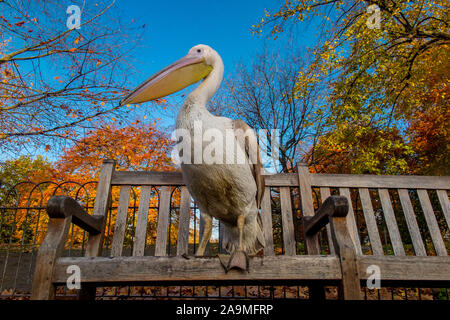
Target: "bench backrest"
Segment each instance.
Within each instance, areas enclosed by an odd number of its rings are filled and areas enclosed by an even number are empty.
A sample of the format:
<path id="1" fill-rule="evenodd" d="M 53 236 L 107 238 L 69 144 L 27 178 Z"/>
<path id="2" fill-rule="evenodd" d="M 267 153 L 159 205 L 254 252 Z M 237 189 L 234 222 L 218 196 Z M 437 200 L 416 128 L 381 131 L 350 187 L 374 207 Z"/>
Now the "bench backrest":
<path id="1" fill-rule="evenodd" d="M 302 228 L 298 218 L 314 215 L 315 209 L 331 194 L 339 194 L 347 196 L 350 201 L 350 210 L 347 217 L 351 236 L 358 254 L 366 254 L 381 255 L 386 254 L 386 239 L 384 250 L 379 230 L 381 216 L 388 233 L 383 235 L 383 239 L 389 237 L 391 249 L 395 255 L 411 254 L 404 246 L 407 239 L 402 239 L 398 221 L 402 219 L 409 235 L 415 255 L 422 256 L 428 255 L 423 236 L 424 230 L 428 230 L 436 255 L 447 255 L 448 240 L 443 236 L 447 235 L 450 224 L 450 207 L 448 193 L 450 186 L 450 177 L 354 175 L 336 174 L 310 174 L 306 166 L 297 166 L 297 173 L 266 175 L 266 188 L 262 202 L 261 213 L 266 244 L 264 255 L 275 255 L 273 219 L 273 213 L 279 210 L 281 224 L 282 253 L 295 256 L 299 251 L 298 229 Z M 114 163 L 106 160 L 102 168 L 94 210 L 94 214 L 106 214 L 109 199 L 111 195 L 111 186 L 120 187 L 120 194 L 114 226 L 114 232 L 111 244 L 111 256 L 122 256 L 125 231 L 129 215 L 130 197 L 135 187 L 140 187 L 139 204 L 137 214 L 132 255 L 143 256 L 146 246 L 149 206 L 150 199 L 157 193 L 158 199 L 157 209 L 155 256 L 164 256 L 168 254 L 168 245 L 169 219 L 174 188 L 179 188 L 179 209 L 176 254 L 181 255 L 188 253 L 192 200 L 179 172 L 136 172 L 114 171 Z M 317 236 L 305 239 L 308 254 L 317 254 L 322 253 Z M 93 239 L 86 255 L 93 255 L 93 251 L 98 250 L 102 239 Z M 329 231 L 327 233 L 330 254 L 334 253 Z M 419 211 L 423 213 L 425 226 L 417 219 Z M 355 213 L 359 212 L 355 206 L 359 206 L 363 209 L 358 222 Z M 427 190 L 432 190 L 432 201 Z M 272 198 L 276 189 L 276 200 Z M 364 240 L 363 246 L 360 239 Z"/>

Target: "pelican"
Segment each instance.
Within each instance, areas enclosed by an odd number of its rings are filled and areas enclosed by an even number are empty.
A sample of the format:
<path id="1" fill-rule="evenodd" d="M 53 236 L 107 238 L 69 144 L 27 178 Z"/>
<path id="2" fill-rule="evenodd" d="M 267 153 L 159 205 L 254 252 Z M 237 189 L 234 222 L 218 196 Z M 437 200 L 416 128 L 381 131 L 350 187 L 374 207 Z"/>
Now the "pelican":
<path id="1" fill-rule="evenodd" d="M 199 208 L 205 223 L 201 241 L 195 256 L 203 256 L 212 232 L 212 216 L 224 223 L 224 237 L 223 248 L 230 253 L 227 260 L 220 260 L 227 271 L 234 268 L 248 271 L 249 255 L 255 255 L 264 248 L 264 240 L 259 210 L 265 186 L 262 172 L 263 168 L 255 134 L 248 125 L 241 120 L 233 120 L 226 117 L 216 117 L 207 110 L 206 105 L 218 89 L 223 79 L 224 65 L 220 55 L 209 46 L 200 44 L 191 48 L 186 56 L 156 73 L 127 95 L 120 103 L 122 105 L 146 102 L 167 96 L 201 80 L 201 84 L 187 96 L 178 114 L 176 122 L 177 139 L 182 140 L 187 137 L 180 137 L 178 132 L 187 132 L 193 142 L 190 161 L 181 164 L 182 175 L 188 189 Z M 210 130 L 221 133 L 223 138 L 231 131 L 232 140 L 237 149 L 236 154 L 240 149 L 245 158 L 245 162 L 234 162 L 218 161 L 211 163 L 195 161 L 195 144 L 199 142 L 194 137 L 199 126 L 202 134 Z M 256 156 L 252 162 L 250 150 L 256 147 Z M 206 148 L 206 141 L 199 141 L 202 148 Z M 230 142 L 222 151 L 229 152 Z M 240 137 L 242 132 L 246 132 L 244 140 Z"/>

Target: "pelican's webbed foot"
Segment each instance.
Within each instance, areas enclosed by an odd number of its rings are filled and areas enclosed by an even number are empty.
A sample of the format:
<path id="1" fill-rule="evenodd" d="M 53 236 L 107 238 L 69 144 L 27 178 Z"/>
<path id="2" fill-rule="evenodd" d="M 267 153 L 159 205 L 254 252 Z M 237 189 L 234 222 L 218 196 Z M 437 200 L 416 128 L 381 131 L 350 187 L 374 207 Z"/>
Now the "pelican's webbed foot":
<path id="1" fill-rule="evenodd" d="M 249 271 L 249 258 L 246 252 L 241 250 L 237 250 L 232 253 L 227 265 L 226 269 L 226 273 L 227 272 L 233 268 L 245 271 Z"/>

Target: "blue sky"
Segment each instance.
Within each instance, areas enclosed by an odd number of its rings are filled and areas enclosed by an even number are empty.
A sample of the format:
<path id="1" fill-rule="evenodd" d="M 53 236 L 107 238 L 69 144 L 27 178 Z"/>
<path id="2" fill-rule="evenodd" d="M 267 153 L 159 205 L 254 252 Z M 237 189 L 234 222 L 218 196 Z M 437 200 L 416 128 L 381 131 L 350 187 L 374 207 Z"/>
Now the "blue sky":
<path id="1" fill-rule="evenodd" d="M 277 50 L 284 51 L 289 33 L 284 33 L 278 40 L 273 40 L 265 35 L 261 36 L 253 35 L 250 30 L 251 26 L 258 23 L 264 15 L 266 9 L 272 12 L 279 9 L 285 0 L 174 0 L 170 1 L 142 0 L 116 0 L 112 10 L 119 12 L 122 23 L 126 25 L 134 21 L 134 27 L 145 25 L 145 28 L 139 28 L 143 33 L 139 46 L 131 54 L 130 64 L 134 66 L 129 85 L 130 89 L 137 86 L 150 76 L 162 68 L 185 55 L 191 47 L 200 43 L 210 45 L 221 55 L 225 65 L 225 77 L 231 76 L 238 63 L 251 63 L 257 53 L 261 53 L 264 46 Z M 160 125 L 167 128 L 173 126 L 175 114 L 161 111 L 156 108 L 153 102 L 147 102 L 137 113 L 140 119 L 144 114 L 151 123 L 156 118 L 161 118 Z M 310 46 L 314 44 L 315 27 L 301 25 L 301 32 L 295 32 L 296 38 L 294 42 L 300 46 Z M 180 94 L 189 92 L 193 90 L 194 85 L 168 99 L 171 104 L 181 105 L 183 99 Z M 52 79 L 55 71 L 49 64 L 46 75 Z M 54 150 L 50 153 L 40 151 L 54 161 Z M 61 12 L 63 21 L 67 17 L 67 12 Z M 86 6 L 93 6 L 95 2 L 87 1 Z M 74 1 L 82 7 L 83 1 Z"/>
<path id="2" fill-rule="evenodd" d="M 251 26 L 258 23 L 264 15 L 266 9 L 273 11 L 278 9 L 284 1 L 278 0 L 229 0 L 225 1 L 211 0 L 202 0 L 190 1 L 184 0 L 162 1 L 131 1 L 117 0 L 115 7 L 122 12 L 122 18 L 124 22 L 133 20 L 139 25 L 145 24 L 146 26 L 139 48 L 133 52 L 134 61 L 131 62 L 139 72 L 133 76 L 132 83 L 136 86 L 157 71 L 185 55 L 191 47 L 197 44 L 207 44 L 214 48 L 221 56 L 225 65 L 225 78 L 233 72 L 237 63 L 250 63 L 253 57 L 266 45 L 276 50 L 283 50 L 287 39 L 282 37 L 288 35 L 284 33 L 280 39 L 273 40 L 266 35 L 262 36 L 253 35 L 250 30 Z M 302 46 L 313 45 L 315 29 L 311 26 L 303 27 L 302 32 L 296 32 L 296 43 Z M 163 118 L 161 124 L 166 127 L 173 124 L 173 118 L 162 116 L 153 108 L 143 108 L 146 112 L 149 119 L 157 117 Z M 176 104 L 182 104 L 182 99 L 175 94 L 169 102 Z M 185 90 L 192 91 L 191 87 Z"/>
<path id="3" fill-rule="evenodd" d="M 278 8 L 280 1 L 276 0 L 229 0 L 225 1 L 209 0 L 188 1 L 184 0 L 164 1 L 127 1 L 119 0 L 116 4 L 126 15 L 130 20 L 135 19 L 139 24 L 146 23 L 146 29 L 141 46 L 136 57 L 142 65 L 142 71 L 150 73 L 149 75 L 184 55 L 193 46 L 200 43 L 209 45 L 219 52 L 223 59 L 226 67 L 232 66 L 240 60 L 245 60 L 254 55 L 262 45 L 264 38 L 252 35 L 249 29 L 254 24 L 263 16 L 265 8 Z"/>

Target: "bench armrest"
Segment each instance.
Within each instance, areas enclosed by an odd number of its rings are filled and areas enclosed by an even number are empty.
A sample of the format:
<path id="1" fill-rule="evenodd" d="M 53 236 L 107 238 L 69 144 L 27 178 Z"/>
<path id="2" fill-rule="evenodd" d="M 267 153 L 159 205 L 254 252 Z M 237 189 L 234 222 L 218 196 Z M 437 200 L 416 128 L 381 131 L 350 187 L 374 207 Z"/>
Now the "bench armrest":
<path id="1" fill-rule="evenodd" d="M 47 212 L 50 218 L 63 218 L 72 217 L 72 222 L 83 229 L 87 231 L 91 234 L 99 234 L 102 230 L 104 216 L 89 215 L 77 201 L 70 197 L 66 196 L 54 196 L 49 199 L 47 206 Z"/>
<path id="2" fill-rule="evenodd" d="M 310 217 L 304 217 L 304 231 L 306 235 L 310 236 L 315 234 L 319 231 L 325 226 L 329 223 L 331 217 L 347 217 L 349 207 L 348 200 L 345 196 L 329 196 L 322 204 L 315 215 Z"/>

